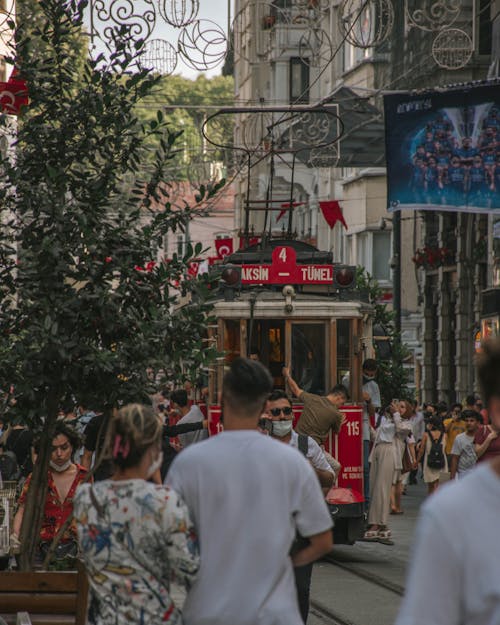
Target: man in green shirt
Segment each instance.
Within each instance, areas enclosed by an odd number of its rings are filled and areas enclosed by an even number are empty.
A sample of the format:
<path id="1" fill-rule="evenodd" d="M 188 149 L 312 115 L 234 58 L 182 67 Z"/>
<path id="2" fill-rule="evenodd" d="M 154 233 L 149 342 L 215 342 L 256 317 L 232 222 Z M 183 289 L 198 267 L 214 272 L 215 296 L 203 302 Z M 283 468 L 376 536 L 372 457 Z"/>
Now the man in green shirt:
<path id="1" fill-rule="evenodd" d="M 285 380 L 294 396 L 298 398 L 303 404 L 303 410 L 295 429 L 297 433 L 307 435 L 314 439 L 322 448 L 330 430 L 337 434 L 340 430 L 341 426 L 345 419 L 339 409 L 346 401 L 348 393 L 344 385 L 336 385 L 325 397 L 303 391 L 291 377 L 289 369 L 285 366 L 283 373 Z M 328 454 L 324 454 L 337 475 L 340 468 L 339 462 Z"/>

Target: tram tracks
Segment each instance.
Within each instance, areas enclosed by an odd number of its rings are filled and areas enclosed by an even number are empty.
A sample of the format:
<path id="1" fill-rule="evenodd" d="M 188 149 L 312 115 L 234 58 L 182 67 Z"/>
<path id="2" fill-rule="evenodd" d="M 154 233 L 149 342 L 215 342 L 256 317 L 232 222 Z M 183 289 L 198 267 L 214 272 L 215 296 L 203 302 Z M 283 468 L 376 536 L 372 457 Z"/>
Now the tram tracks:
<path id="1" fill-rule="evenodd" d="M 366 582 L 373 586 L 388 592 L 393 596 L 395 601 L 399 601 L 404 594 L 404 587 L 385 578 L 381 578 L 378 574 L 353 564 L 340 561 L 333 556 L 327 556 L 321 561 L 341 569 L 348 574 Z M 320 622 L 326 625 L 366 625 L 366 621 L 363 622 L 352 616 L 347 616 L 320 601 L 311 598 L 310 604 L 311 612 Z"/>
<path id="2" fill-rule="evenodd" d="M 334 558 L 334 556 L 328 555 L 322 560 L 334 566 L 336 566 L 353 574 L 360 578 L 392 592 L 402 597 L 405 591 L 404 586 L 395 583 L 389 580 L 379 577 L 375 573 L 352 564 L 340 561 Z"/>

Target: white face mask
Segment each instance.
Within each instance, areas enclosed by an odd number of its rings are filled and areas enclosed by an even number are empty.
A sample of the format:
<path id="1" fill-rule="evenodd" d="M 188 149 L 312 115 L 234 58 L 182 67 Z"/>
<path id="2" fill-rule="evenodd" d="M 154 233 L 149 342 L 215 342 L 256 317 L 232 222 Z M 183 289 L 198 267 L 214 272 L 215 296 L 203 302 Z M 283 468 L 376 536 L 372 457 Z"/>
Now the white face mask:
<path id="1" fill-rule="evenodd" d="M 289 434 L 291 432 L 293 424 L 293 420 L 283 420 L 279 421 L 272 421 L 272 435 L 282 438 Z"/>
<path id="2" fill-rule="evenodd" d="M 163 459 L 163 453 L 161 450 L 159 454 L 156 459 L 156 460 L 153 461 L 148 469 L 147 473 L 147 477 L 148 479 L 161 467 Z"/>
<path id="3" fill-rule="evenodd" d="M 72 463 L 71 459 L 70 458 L 67 462 L 62 465 L 57 464 L 52 461 L 49 462 L 49 465 L 52 470 L 56 472 L 61 473 L 65 471 L 70 467 Z"/>

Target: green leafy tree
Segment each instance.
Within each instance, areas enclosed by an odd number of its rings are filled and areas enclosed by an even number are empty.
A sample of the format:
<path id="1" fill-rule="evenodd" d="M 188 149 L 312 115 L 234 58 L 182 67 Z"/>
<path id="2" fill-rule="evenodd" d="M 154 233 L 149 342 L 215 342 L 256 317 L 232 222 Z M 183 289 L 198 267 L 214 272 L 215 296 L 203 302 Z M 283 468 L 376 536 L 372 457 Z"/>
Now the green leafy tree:
<path id="1" fill-rule="evenodd" d="M 21 535 L 23 568 L 29 568 L 33 561 L 44 507 L 51 442 L 59 407 L 74 399 L 109 411 L 120 402 L 145 401 L 148 394 L 147 366 L 162 367 L 178 377 L 195 373 L 216 355 L 203 341 L 210 307 L 205 303 L 209 282 L 204 279 L 188 280 L 188 263 L 202 250 L 189 248 L 184 257 L 175 256 L 168 262 L 156 262 L 156 242 L 169 231 L 182 230 L 197 208 L 171 209 L 164 173 L 174 153 L 179 132 L 166 125 L 161 111 L 144 123 L 135 116 L 139 104 L 157 88 L 159 78 L 139 69 L 133 63 L 142 46 L 124 27 L 115 32 L 115 48 L 109 58 L 82 59 L 79 46 L 86 0 L 39 0 L 36 24 L 30 23 L 28 31 L 21 21 L 17 28 L 15 62 L 29 87 L 30 104 L 19 124 L 15 162 L 2 161 L 0 259 L 0 389 L 14 385 L 17 414 L 41 432 L 40 449 L 27 499 Z M 150 139 L 157 138 L 158 147 L 145 175 L 141 164 Z M 198 200 L 203 201 L 217 192 L 219 188 L 199 188 Z M 123 192 L 123 180 L 134 180 L 127 195 Z M 178 307 L 179 289 L 188 305 Z"/>
<path id="2" fill-rule="evenodd" d="M 359 266 L 357 270 L 356 287 L 364 292 L 373 306 L 374 313 L 373 318 L 373 327 L 383 329 L 387 341 L 374 342 L 377 363 L 379 367 L 377 375 L 377 380 L 381 393 L 382 405 L 387 406 L 393 398 L 412 399 L 412 394 L 408 386 L 408 373 L 403 364 L 409 353 L 406 347 L 402 344 L 400 335 L 396 332 L 394 324 L 394 312 L 381 302 L 383 292 L 378 283 L 363 267 Z"/>
<path id="3" fill-rule="evenodd" d="M 211 108 L 214 104 L 221 107 L 233 105 L 234 97 L 234 82 L 232 76 L 218 76 L 209 78 L 201 74 L 194 80 L 177 75 L 161 77 L 153 93 L 137 107 L 138 118 L 148 122 L 159 108 L 164 108 L 166 121 L 175 127 L 183 129 L 183 134 L 178 144 L 179 152 L 171 164 L 178 178 L 184 180 L 188 178 L 190 165 L 204 154 L 206 160 L 223 162 L 227 169 L 230 156 L 223 150 L 215 148 L 203 139 L 200 130 L 205 120 L 216 111 Z M 234 120 L 229 116 L 224 116 L 210 126 L 209 137 L 220 144 L 228 145 L 232 144 Z M 154 141 L 150 145 L 154 149 Z"/>

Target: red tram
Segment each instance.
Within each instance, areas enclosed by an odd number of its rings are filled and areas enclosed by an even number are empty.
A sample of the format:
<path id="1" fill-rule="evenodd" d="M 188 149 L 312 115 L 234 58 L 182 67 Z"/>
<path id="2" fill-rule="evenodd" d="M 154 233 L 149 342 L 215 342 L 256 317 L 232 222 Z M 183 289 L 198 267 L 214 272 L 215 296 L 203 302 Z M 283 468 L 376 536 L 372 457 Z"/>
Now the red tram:
<path id="1" fill-rule="evenodd" d="M 223 375 L 228 364 L 238 356 L 248 357 L 254 353 L 270 370 L 276 388 L 286 389 L 282 369 L 285 364 L 291 368 L 292 376 L 303 390 L 324 395 L 336 384 L 349 379 L 350 403 L 342 408 L 346 420 L 338 436 L 331 436 L 324 446 L 341 462 L 342 468 L 336 484 L 326 496 L 335 523 L 334 536 L 336 543 L 352 543 L 364 534 L 361 378 L 362 360 L 371 355 L 371 307 L 354 296 L 355 268 L 333 264 L 331 253 L 320 251 L 313 246 L 300 241 L 273 239 L 232 254 L 218 267 L 221 277 L 219 290 L 214 302 L 217 325 L 208 329 L 210 337 L 225 355 L 212 370 L 209 379 L 208 412 L 211 435 L 221 431 L 219 398 Z M 293 408 L 297 420 L 300 415 L 301 407 L 297 402 Z"/>

